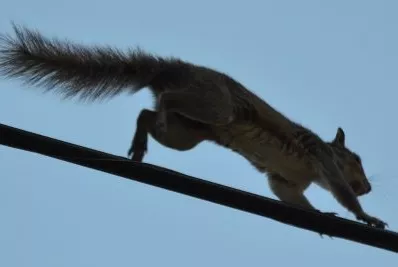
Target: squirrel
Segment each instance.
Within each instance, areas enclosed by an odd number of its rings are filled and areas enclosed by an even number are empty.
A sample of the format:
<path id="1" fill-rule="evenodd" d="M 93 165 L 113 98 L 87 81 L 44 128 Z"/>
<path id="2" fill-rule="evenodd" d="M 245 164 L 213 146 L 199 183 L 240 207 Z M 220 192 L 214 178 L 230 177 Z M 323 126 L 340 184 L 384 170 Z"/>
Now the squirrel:
<path id="1" fill-rule="evenodd" d="M 360 156 L 345 146 L 345 132 L 339 127 L 332 142 L 324 141 L 315 133 L 285 116 L 233 78 L 217 70 L 187 62 L 179 58 L 157 56 L 138 48 L 123 51 L 110 47 L 78 44 L 65 39 L 48 38 L 36 30 L 12 24 L 14 35 L 0 33 L 0 74 L 6 78 L 18 78 L 30 85 L 59 93 L 65 99 L 76 97 L 81 100 L 93 101 L 100 99 L 110 98 L 123 92 L 134 93 L 144 88 L 148 88 L 155 99 L 154 110 L 143 109 L 138 116 L 136 123 L 136 130 L 128 154 L 131 160 L 142 162 L 147 149 L 148 135 L 164 146 L 180 151 L 186 151 L 194 148 L 203 141 L 209 141 L 240 154 L 259 171 L 267 175 L 270 188 L 279 200 L 302 208 L 316 210 L 305 196 L 304 191 L 314 182 L 331 193 L 339 203 L 355 215 L 357 219 L 371 226 L 384 229 L 387 225 L 384 221 L 365 213 L 357 197 L 367 194 L 371 191 L 371 186 L 364 171 Z"/>

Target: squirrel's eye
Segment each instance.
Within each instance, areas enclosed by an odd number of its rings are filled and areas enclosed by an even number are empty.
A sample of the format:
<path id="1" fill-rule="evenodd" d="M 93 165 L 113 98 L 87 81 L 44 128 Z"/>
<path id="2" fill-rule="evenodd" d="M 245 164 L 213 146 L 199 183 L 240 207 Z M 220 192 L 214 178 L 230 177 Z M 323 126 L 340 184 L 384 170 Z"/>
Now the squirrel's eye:
<path id="1" fill-rule="evenodd" d="M 356 162 L 357 161 L 359 163 L 361 163 L 361 160 L 359 156 L 354 154 L 354 158 Z"/>

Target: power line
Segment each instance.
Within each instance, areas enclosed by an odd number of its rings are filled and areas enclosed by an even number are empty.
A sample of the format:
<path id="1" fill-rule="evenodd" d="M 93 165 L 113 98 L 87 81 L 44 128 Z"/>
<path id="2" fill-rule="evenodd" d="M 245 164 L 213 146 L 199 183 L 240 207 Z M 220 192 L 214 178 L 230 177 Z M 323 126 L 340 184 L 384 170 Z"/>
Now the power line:
<path id="1" fill-rule="evenodd" d="M 172 191 L 193 197 L 272 219 L 287 224 L 315 232 L 345 239 L 398 253 L 398 233 L 374 228 L 361 223 L 314 211 L 303 209 L 286 204 L 282 202 L 254 194 L 186 175 L 161 167 L 145 163 L 138 163 L 126 158 L 113 155 L 62 141 L 5 125 L 0 123 L 0 144 L 10 147 L 40 154 L 83 166 Z"/>

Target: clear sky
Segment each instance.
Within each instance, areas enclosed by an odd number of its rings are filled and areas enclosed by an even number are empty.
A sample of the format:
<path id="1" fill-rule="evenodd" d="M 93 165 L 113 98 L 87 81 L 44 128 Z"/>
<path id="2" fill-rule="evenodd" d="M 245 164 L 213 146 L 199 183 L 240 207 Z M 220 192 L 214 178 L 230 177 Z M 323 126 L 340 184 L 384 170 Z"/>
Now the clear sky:
<path id="1" fill-rule="evenodd" d="M 231 75 L 291 118 L 309 127 L 325 139 L 332 139 L 340 125 L 346 131 L 347 145 L 362 156 L 366 172 L 372 179 L 374 191 L 360 200 L 366 210 L 388 222 L 392 230 L 398 231 L 397 195 L 398 177 L 396 172 L 398 144 L 397 98 L 398 76 L 397 1 L 336 0 L 332 1 L 203 1 L 161 0 L 133 1 L 129 0 L 95 1 L 3 0 L 0 11 L 0 32 L 11 31 L 10 20 L 41 30 L 46 35 L 64 37 L 87 44 L 104 44 L 125 48 L 138 45 L 151 52 L 166 56 L 177 56 L 189 61 L 219 69 Z M 257 216 L 238 211 L 35 154 L 0 146 L 1 177 L 0 182 L 0 266 L 14 267 L 153 266 L 347 266 L 398 266 L 398 256 L 392 253 L 340 239 L 321 238 L 317 234 Z M 83 104 L 76 101 L 63 102 L 54 94 L 43 94 L 38 90 L 31 90 L 19 81 L 6 81 L 0 77 L 0 123 L 6 124 L 110 153 L 125 156 L 135 129 L 135 121 L 140 110 L 152 106 L 147 89 L 132 96 L 122 95 L 106 103 Z M 161 146 L 151 138 L 146 161 L 191 175 L 274 198 L 263 175 L 254 170 L 241 156 L 206 142 L 190 152 L 177 152 Z M 314 205 L 323 211 L 336 211 L 343 217 L 354 219 L 329 194 L 313 185 L 306 194 Z"/>

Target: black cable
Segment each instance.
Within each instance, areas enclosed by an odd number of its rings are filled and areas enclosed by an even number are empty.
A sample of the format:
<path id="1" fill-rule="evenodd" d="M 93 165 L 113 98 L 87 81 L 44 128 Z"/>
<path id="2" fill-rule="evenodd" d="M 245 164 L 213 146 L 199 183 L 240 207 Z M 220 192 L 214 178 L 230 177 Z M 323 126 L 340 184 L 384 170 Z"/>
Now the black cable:
<path id="1" fill-rule="evenodd" d="M 186 175 L 164 168 L 149 164 L 135 162 L 123 157 L 116 156 L 84 147 L 1 124 L 0 125 L 0 144 L 22 150 L 29 151 L 112 174 L 143 183 L 215 203 L 276 220 L 280 222 L 323 234 L 345 239 L 391 251 L 398 252 L 398 233 L 374 228 L 361 223 L 309 210 L 302 209 L 265 197 Z"/>

